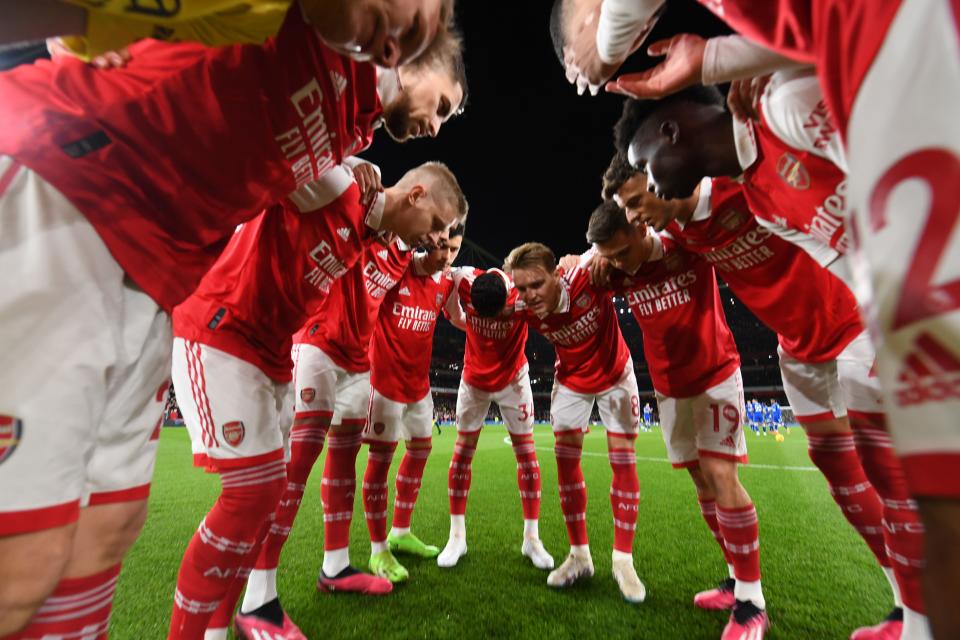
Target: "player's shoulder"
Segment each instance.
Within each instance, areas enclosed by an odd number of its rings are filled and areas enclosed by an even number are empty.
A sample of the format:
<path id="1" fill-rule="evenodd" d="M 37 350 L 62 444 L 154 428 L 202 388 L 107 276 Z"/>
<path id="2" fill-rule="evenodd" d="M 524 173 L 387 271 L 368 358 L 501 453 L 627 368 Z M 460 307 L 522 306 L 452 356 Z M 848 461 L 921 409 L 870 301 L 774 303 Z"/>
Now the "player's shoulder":
<path id="1" fill-rule="evenodd" d="M 352 170 L 348 166 L 341 164 L 333 167 L 319 178 L 301 186 L 286 197 L 301 212 L 314 211 L 329 206 L 353 191 L 358 191 Z M 360 205 L 358 197 L 355 202 Z"/>

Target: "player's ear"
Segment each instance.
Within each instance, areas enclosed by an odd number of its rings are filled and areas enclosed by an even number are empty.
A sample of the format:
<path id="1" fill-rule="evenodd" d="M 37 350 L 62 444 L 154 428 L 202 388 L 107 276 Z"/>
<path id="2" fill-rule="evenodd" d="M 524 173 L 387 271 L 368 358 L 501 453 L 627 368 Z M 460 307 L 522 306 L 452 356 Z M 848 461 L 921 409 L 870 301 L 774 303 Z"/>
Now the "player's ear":
<path id="1" fill-rule="evenodd" d="M 416 183 L 409 191 L 407 195 L 408 202 L 411 206 L 415 206 L 424 198 L 428 195 L 427 189 L 422 185 Z"/>
<path id="2" fill-rule="evenodd" d="M 674 120 L 666 120 L 660 124 L 660 134 L 670 142 L 670 144 L 676 144 L 679 138 L 679 128 L 678 123 Z"/>

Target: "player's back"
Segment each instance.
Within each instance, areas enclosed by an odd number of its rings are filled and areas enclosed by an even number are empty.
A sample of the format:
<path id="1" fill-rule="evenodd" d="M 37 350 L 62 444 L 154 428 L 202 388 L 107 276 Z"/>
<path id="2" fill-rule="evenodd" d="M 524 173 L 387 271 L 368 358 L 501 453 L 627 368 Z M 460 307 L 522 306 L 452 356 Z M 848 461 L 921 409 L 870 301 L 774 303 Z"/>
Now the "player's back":
<path id="1" fill-rule="evenodd" d="M 455 271 L 454 279 L 460 304 L 464 312 L 466 323 L 466 338 L 463 375 L 465 381 L 476 388 L 491 392 L 499 391 L 512 381 L 527 361 L 524 351 L 528 333 L 527 324 L 520 318 L 512 314 L 518 295 L 508 275 L 496 270 L 485 271 L 471 267 L 464 267 Z M 489 318 L 481 317 L 473 307 L 471 294 L 473 281 L 482 274 L 498 272 L 504 279 L 507 290 L 506 308 L 510 310 L 512 315 Z"/>
<path id="2" fill-rule="evenodd" d="M 294 5 L 278 36 L 261 46 L 237 45 L 213 49 L 189 43 L 169 44 L 146 40 L 131 47 L 133 57 L 127 68 L 102 71 L 73 58 L 25 66 L 0 75 L 1 112 L 5 125 L 0 131 L 0 154 L 10 155 L 54 185 L 89 219 L 128 274 L 155 299 L 169 309 L 191 292 L 237 224 L 249 219 L 301 185 L 318 178 L 343 158 L 368 145 L 380 108 L 374 67 L 338 55 L 321 43 Z"/>

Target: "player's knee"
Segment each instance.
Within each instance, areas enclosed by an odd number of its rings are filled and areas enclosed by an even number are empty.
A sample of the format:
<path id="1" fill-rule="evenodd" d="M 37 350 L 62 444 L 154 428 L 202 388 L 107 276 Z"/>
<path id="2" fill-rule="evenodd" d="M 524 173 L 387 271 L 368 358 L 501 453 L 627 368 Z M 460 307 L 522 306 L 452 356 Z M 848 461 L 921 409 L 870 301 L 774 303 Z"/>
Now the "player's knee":
<path id="1" fill-rule="evenodd" d="M 701 466 L 703 476 L 716 495 L 724 495 L 739 492 L 741 486 L 738 475 L 737 463 L 719 459 L 702 459 Z"/>
<path id="2" fill-rule="evenodd" d="M 4 560 L 0 565 L 0 637 L 5 637 L 25 627 L 35 613 L 60 582 L 71 555 L 75 525 L 68 526 L 24 535 L 13 536 L 0 539 L 0 555 Z"/>
<path id="3" fill-rule="evenodd" d="M 462 447 L 466 447 L 475 448 L 478 444 L 480 432 L 476 431 L 477 432 L 458 432 L 456 444 Z"/>
<path id="4" fill-rule="evenodd" d="M 568 431 L 558 431 L 555 435 L 555 444 L 558 445 L 578 447 L 582 447 L 582 444 L 584 435 L 582 431 L 578 430 L 570 430 Z"/>
<path id="5" fill-rule="evenodd" d="M 126 553 L 136 541 L 146 521 L 148 509 L 147 500 L 98 506 L 85 509 L 81 516 L 79 539 L 91 542 L 83 552 L 97 556 L 97 566 L 112 566 L 121 563 Z"/>
<path id="6" fill-rule="evenodd" d="M 696 490 L 699 499 L 704 500 L 712 500 L 714 497 L 714 493 L 703 472 L 699 465 L 687 468 L 688 472 Z"/>

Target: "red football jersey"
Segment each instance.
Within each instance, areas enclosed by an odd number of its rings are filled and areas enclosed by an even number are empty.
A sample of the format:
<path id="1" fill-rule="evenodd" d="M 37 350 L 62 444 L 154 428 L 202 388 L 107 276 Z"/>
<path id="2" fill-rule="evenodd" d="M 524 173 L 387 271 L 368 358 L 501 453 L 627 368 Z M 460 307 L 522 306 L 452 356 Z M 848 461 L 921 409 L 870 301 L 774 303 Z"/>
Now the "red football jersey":
<path id="1" fill-rule="evenodd" d="M 278 383 L 291 380 L 292 363 L 290 355 L 293 333 L 297 331 L 331 291 L 333 284 L 357 262 L 373 228 L 379 227 L 383 198 L 370 208 L 360 203 L 361 194 L 348 168 L 339 166 L 307 190 L 302 188 L 289 202 L 272 207 L 237 231 L 221 257 L 202 280 L 196 292 L 174 310 L 173 327 L 175 336 L 209 345 L 256 365 Z"/>
<path id="2" fill-rule="evenodd" d="M 131 46 L 132 60 L 125 68 L 102 71 L 72 58 L 20 67 L 0 75 L 0 154 L 12 156 L 56 187 L 88 218 L 126 273 L 168 311 L 190 294 L 220 253 L 237 226 L 370 144 L 373 128 L 381 115 L 374 66 L 341 56 L 322 44 L 313 28 L 304 23 L 299 3 L 294 3 L 278 35 L 261 46 L 244 45 L 210 48 L 191 43 L 171 44 L 148 40 Z"/>
<path id="3" fill-rule="evenodd" d="M 845 133 L 855 97 L 874 59 L 901 4 L 900 0 L 699 0 L 737 31 L 752 40 L 792 58 L 815 64 L 826 101 L 841 132 Z"/>
<path id="4" fill-rule="evenodd" d="M 369 349 L 370 341 L 377 323 L 378 311 L 388 292 L 400 281 L 412 258 L 412 251 L 398 239 L 385 245 L 379 238 L 374 238 L 365 246 L 360 262 L 334 284 L 329 295 L 319 309 L 293 339 L 294 343 L 310 344 L 319 348 L 339 366 L 350 373 L 361 373 L 370 370 Z"/>
<path id="5" fill-rule="evenodd" d="M 438 316 L 451 299 L 454 286 L 452 276 L 444 273 L 426 274 L 421 270 L 420 261 L 415 259 L 411 263 L 400 281 L 387 295 L 382 304 L 370 346 L 371 384 L 382 395 L 397 402 L 412 403 L 423 399 L 430 390 L 429 372 L 434 330 Z"/>
<path id="6" fill-rule="evenodd" d="M 550 341 L 556 349 L 555 373 L 557 381 L 578 393 L 593 394 L 608 390 L 619 380 L 630 357 L 630 353 L 623 339 L 609 292 L 591 286 L 588 271 L 579 267 L 560 276 L 562 290 L 560 303 L 557 309 L 541 318 L 532 312 L 519 300 L 515 303 L 516 314 Z"/>
<path id="7" fill-rule="evenodd" d="M 479 316 L 472 306 L 471 295 L 472 284 L 476 278 L 488 272 L 480 269 L 466 267 L 457 270 L 454 275 L 460 305 L 464 312 L 466 323 L 466 337 L 463 374 L 464 380 L 472 386 L 487 392 L 496 392 L 504 389 L 528 362 L 524 351 L 528 333 L 527 323 L 514 314 L 507 317 L 484 318 Z M 504 278 L 508 293 L 506 308 L 512 310 L 519 296 L 509 276 L 499 270 L 495 270 Z"/>
<path id="8" fill-rule="evenodd" d="M 848 250 L 849 242 L 844 219 L 847 202 L 847 180 L 845 174 L 833 163 L 821 156 L 794 148 L 777 137 L 766 124 L 765 120 L 757 125 L 748 124 L 755 143 L 756 159 L 743 173 L 744 194 L 754 215 L 812 237 L 842 254 Z"/>
<path id="9" fill-rule="evenodd" d="M 675 398 L 684 398 L 698 395 L 730 377 L 740 365 L 739 353 L 726 320 L 719 294 L 714 268 L 705 260 L 668 242 L 663 258 L 645 263 L 633 275 L 617 271 L 612 278 L 613 290 L 625 298 L 643 333 L 644 354 L 654 387 L 660 394 Z"/>
<path id="10" fill-rule="evenodd" d="M 833 360 L 862 330 L 855 299 L 845 284 L 811 258 L 803 249 L 781 238 L 756 222 L 738 184 L 729 179 L 719 178 L 701 184 L 710 189 L 710 194 L 700 194 L 704 217 L 697 216 L 682 227 L 674 222 L 667 227 L 666 233 L 687 250 L 698 254 L 714 266 L 731 290 L 761 321 L 778 334 L 778 340 L 785 351 L 800 361 L 814 363 Z"/>

